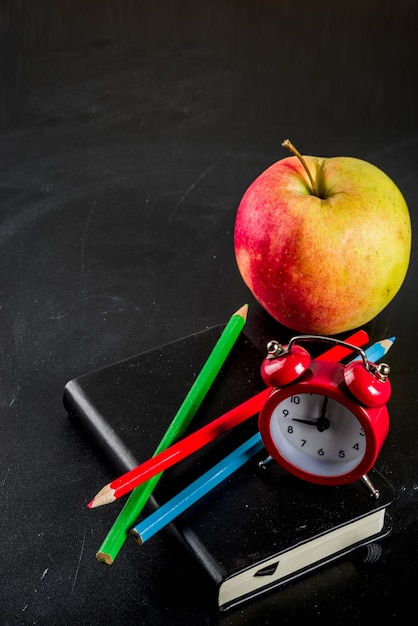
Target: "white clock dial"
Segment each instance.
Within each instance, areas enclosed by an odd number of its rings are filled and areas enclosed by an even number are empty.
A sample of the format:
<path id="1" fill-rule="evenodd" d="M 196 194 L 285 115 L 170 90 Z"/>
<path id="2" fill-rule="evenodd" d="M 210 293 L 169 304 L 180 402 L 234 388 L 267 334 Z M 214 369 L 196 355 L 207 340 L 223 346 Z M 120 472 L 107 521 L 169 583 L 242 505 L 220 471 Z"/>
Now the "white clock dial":
<path id="1" fill-rule="evenodd" d="M 364 456 L 366 448 L 366 438 L 362 427 L 356 416 L 342 404 L 324 395 L 309 393 L 302 393 L 285 398 L 272 412 L 270 424 L 270 430 L 273 441 L 279 451 L 287 460 L 306 472 L 313 474 L 325 476 L 338 476 L 349 472 L 359 464 Z"/>

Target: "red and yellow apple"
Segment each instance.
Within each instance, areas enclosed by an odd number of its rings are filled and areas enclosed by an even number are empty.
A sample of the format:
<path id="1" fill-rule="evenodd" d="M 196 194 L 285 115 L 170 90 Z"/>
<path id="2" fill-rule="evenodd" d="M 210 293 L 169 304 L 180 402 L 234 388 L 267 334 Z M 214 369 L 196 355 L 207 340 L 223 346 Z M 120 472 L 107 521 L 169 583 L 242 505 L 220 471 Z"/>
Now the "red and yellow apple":
<path id="1" fill-rule="evenodd" d="M 234 232 L 235 256 L 242 278 L 262 307 L 275 319 L 290 329 L 304 333 L 328 335 L 336 334 L 359 327 L 371 320 L 388 305 L 400 288 L 408 270 L 411 247 L 411 220 L 404 197 L 392 179 L 371 163 L 352 157 L 325 157 L 302 156 L 287 139 L 283 144 L 296 155 L 281 159 L 258 176 L 245 192 L 237 210 Z"/>

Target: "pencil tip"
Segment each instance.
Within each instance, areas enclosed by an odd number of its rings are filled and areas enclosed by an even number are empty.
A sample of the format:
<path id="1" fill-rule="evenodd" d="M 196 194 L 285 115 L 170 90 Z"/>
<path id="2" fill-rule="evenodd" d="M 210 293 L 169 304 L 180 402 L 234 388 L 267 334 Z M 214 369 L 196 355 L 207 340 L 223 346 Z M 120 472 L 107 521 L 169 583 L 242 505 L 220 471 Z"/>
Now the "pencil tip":
<path id="1" fill-rule="evenodd" d="M 107 484 L 98 492 L 88 505 L 88 508 L 94 508 L 102 506 L 111 503 L 116 499 L 114 494 L 114 490 L 111 488 L 110 484 Z"/>
<path id="2" fill-rule="evenodd" d="M 248 304 L 245 304 L 236 311 L 234 315 L 238 315 L 242 317 L 245 321 L 247 319 L 248 309 Z"/>

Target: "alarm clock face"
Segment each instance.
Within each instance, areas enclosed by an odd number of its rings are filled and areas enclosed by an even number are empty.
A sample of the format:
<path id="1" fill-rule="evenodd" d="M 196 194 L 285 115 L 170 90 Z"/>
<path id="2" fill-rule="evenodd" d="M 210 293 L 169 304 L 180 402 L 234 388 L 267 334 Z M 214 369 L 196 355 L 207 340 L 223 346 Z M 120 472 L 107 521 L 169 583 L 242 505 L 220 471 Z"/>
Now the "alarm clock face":
<path id="1" fill-rule="evenodd" d="M 271 413 L 270 426 L 270 434 L 273 445 L 284 459 L 291 465 L 315 476 L 334 477 L 345 475 L 360 464 L 366 452 L 366 436 L 361 424 L 355 415 L 346 407 L 336 400 L 325 395 L 313 393 L 299 393 L 295 395 L 291 395 L 281 401 Z"/>

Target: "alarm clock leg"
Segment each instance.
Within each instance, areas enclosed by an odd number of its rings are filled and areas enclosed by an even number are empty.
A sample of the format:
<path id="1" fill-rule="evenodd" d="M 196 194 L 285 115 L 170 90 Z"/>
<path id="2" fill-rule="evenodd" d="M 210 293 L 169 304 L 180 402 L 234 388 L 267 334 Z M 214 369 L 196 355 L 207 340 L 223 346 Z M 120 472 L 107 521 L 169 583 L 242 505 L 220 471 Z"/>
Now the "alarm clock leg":
<path id="1" fill-rule="evenodd" d="M 271 463 L 273 461 L 273 457 L 270 455 L 265 459 L 261 461 L 259 461 L 258 466 L 259 467 L 265 469 L 267 465 Z"/>
<path id="2" fill-rule="evenodd" d="M 378 499 L 380 495 L 379 491 L 376 489 L 367 474 L 366 474 L 362 476 L 361 480 L 366 487 L 369 491 L 371 496 L 375 499 Z"/>

